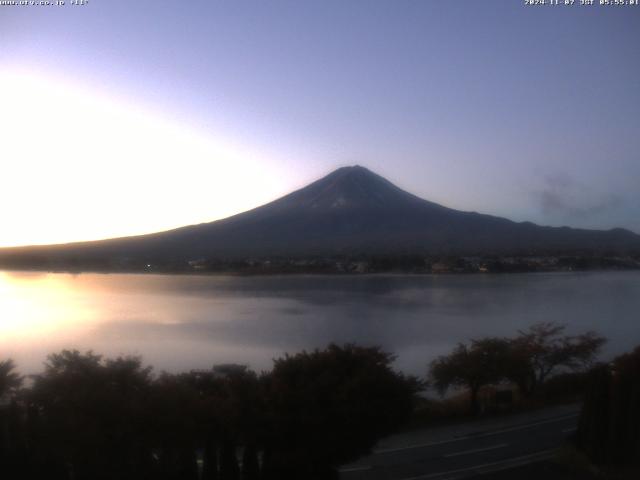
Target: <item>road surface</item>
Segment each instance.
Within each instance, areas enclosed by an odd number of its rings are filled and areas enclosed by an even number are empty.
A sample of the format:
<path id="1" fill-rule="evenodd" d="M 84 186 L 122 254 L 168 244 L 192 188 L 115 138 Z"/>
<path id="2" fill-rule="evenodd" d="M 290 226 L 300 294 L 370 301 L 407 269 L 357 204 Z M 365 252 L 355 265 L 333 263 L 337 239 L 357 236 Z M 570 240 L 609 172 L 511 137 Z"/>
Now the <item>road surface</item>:
<path id="1" fill-rule="evenodd" d="M 552 456 L 553 450 L 560 446 L 576 428 L 579 409 L 578 405 L 569 405 L 535 412 L 479 421 L 452 427 L 446 427 L 394 436 L 381 442 L 372 454 L 340 469 L 341 480 L 449 480 L 512 467 L 546 459 Z"/>

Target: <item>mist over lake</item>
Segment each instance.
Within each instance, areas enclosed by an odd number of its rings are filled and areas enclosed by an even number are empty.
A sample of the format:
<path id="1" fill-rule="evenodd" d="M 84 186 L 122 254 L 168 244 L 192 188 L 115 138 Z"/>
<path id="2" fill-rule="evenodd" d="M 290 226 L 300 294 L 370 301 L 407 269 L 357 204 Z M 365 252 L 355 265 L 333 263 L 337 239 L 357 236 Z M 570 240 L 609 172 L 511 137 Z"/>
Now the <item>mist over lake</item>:
<path id="1" fill-rule="evenodd" d="M 47 354 L 63 349 L 91 350 L 108 356 L 139 355 L 158 370 L 179 371 L 225 363 L 243 363 L 256 370 L 269 369 L 273 358 L 305 349 L 321 348 L 330 342 L 380 345 L 397 355 L 396 366 L 405 372 L 423 375 L 430 360 L 450 350 L 455 343 L 482 336 L 509 336 L 537 321 L 566 322 L 570 334 L 592 329 L 609 338 L 602 359 L 632 349 L 640 339 L 640 272 L 607 272 L 487 275 L 260 276 L 255 277 L 129 274 L 85 274 L 0 272 L 0 350 L 2 358 L 13 357 L 23 373 L 39 372 Z"/>

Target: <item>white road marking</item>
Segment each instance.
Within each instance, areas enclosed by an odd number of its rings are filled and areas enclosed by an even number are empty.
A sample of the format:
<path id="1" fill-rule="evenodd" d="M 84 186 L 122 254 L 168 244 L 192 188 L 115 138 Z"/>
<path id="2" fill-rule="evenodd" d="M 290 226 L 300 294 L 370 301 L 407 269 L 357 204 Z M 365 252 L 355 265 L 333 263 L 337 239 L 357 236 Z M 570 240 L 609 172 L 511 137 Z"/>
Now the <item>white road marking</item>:
<path id="1" fill-rule="evenodd" d="M 545 424 L 558 422 L 566 420 L 570 418 L 577 417 L 578 413 L 556 418 L 523 425 L 516 426 L 479 434 L 472 434 L 450 439 L 439 441 L 410 445 L 401 447 L 382 449 L 377 449 L 372 452 L 374 454 L 384 454 L 413 449 L 423 448 L 450 443 L 472 439 L 486 437 L 514 431 L 522 430 Z"/>
<path id="2" fill-rule="evenodd" d="M 499 444 L 499 445 L 469 450 L 448 454 L 443 455 L 445 458 L 456 457 L 465 455 L 493 450 L 506 447 L 509 444 Z"/>
<path id="3" fill-rule="evenodd" d="M 562 433 L 566 433 L 573 432 L 577 430 L 577 428 L 573 427 L 571 428 L 564 429 L 563 428 Z"/>

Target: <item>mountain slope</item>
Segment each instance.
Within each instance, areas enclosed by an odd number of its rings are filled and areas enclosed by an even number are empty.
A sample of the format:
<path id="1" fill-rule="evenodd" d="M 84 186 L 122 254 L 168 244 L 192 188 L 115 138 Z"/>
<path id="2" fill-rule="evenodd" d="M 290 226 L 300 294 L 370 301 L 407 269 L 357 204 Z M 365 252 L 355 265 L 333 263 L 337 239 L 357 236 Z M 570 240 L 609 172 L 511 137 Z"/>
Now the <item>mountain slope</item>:
<path id="1" fill-rule="evenodd" d="M 402 190 L 385 179 L 360 166 L 342 168 L 307 186 L 266 205 L 222 220 L 154 234 L 102 241 L 43 247 L 16 248 L 0 250 L 0 261 L 30 257 L 34 261 L 60 262 L 97 260 L 102 262 L 137 261 L 181 262 L 201 258 L 237 258 L 279 256 L 306 256 L 370 254 L 502 254 L 579 253 L 640 253 L 640 236 L 623 229 L 604 231 L 538 226 L 528 222 L 519 223 L 493 216 L 454 210 L 422 199 Z"/>

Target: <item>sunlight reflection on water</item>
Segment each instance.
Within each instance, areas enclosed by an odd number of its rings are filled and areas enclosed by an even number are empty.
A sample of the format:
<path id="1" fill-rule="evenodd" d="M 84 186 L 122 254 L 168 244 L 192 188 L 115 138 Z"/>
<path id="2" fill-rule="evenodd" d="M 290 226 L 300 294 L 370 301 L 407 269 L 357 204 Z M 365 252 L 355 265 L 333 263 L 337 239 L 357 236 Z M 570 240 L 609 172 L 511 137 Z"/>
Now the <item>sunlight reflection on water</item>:
<path id="1" fill-rule="evenodd" d="M 640 343 L 640 326 L 636 312 L 640 311 L 640 272 L 597 272 L 569 274 L 402 276 L 284 276 L 262 277 L 185 276 L 113 274 L 57 274 L 0 272 L 0 358 L 13 357 L 25 373 L 38 372 L 47 354 L 65 348 L 90 349 L 106 355 L 142 355 L 145 362 L 170 371 L 208 367 L 215 363 L 242 362 L 256 369 L 269 369 L 272 359 L 286 352 L 322 347 L 331 341 L 378 345 L 398 354 L 397 367 L 421 375 L 433 357 L 446 352 L 457 342 L 484 335 L 511 335 L 537 321 L 556 321 L 568 324 L 571 332 L 595 329 L 611 339 L 604 355 L 619 353 Z"/>

